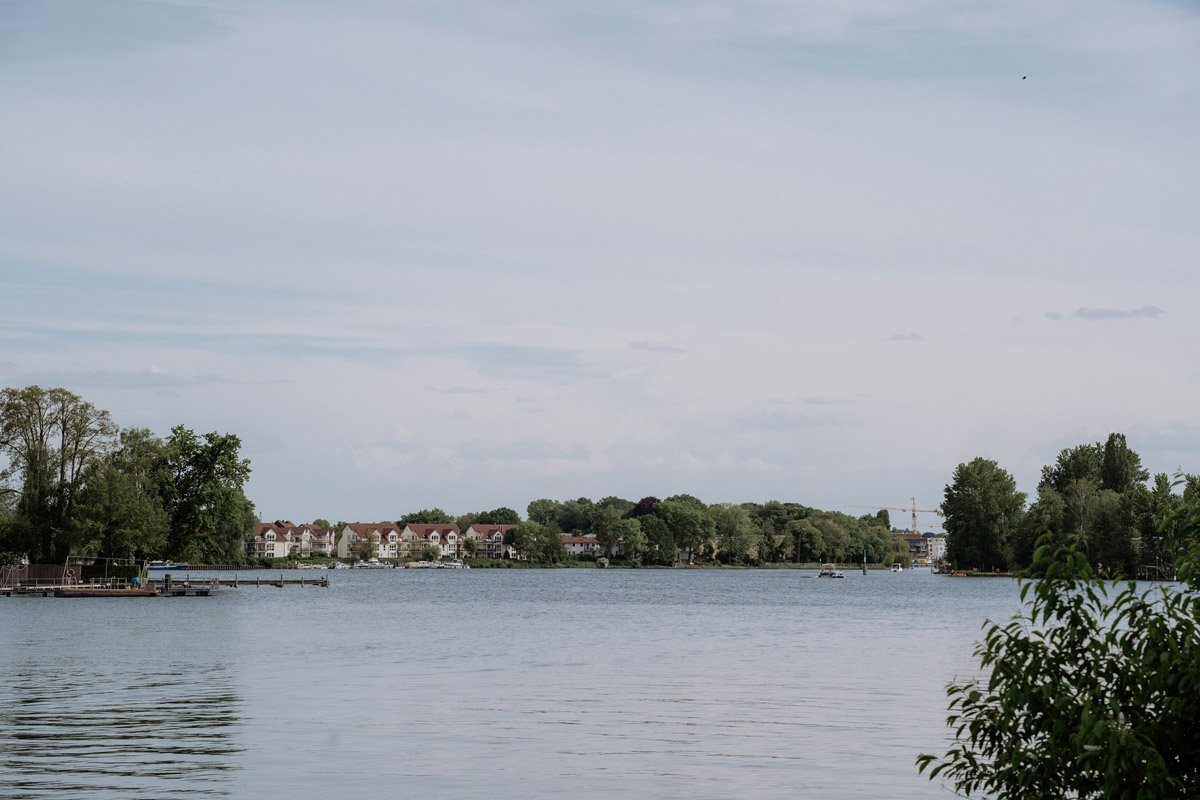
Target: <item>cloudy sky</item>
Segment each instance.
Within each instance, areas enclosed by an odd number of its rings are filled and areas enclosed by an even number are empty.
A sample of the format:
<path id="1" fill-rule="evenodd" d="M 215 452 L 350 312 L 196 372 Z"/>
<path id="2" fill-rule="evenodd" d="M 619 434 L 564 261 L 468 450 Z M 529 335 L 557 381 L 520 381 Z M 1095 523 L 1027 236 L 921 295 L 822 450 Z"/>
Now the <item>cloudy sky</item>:
<path id="1" fill-rule="evenodd" d="M 1200 13 L 1190 2 L 870 0 L 492 0 L 232 0 L 207 4 L 140 0 L 0 0 L 0 386 L 65 386 L 111 412 L 120 425 L 238 433 L 254 469 L 248 492 L 264 518 L 377 520 L 436 505 L 457 513 L 550 498 L 694 494 L 709 502 L 784 499 L 833 510 L 854 503 L 933 508 L 960 461 L 994 458 L 1032 493 L 1040 468 L 1062 448 L 1123 432 L 1151 471 L 1200 470 L 1200 271 Z"/>

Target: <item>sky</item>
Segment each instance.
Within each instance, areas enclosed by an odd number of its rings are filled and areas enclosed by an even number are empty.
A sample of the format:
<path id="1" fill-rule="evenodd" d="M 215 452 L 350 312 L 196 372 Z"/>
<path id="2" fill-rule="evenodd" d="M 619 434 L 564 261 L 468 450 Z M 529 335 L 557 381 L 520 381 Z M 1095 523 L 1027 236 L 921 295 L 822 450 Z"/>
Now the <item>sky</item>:
<path id="1" fill-rule="evenodd" d="M 1187 2 L 871 0 L 553 0 L 246 0 L 203 4 L 141 0 L 0 0 L 0 386 L 64 386 L 109 412 L 120 426 L 236 433 L 254 472 L 246 488 L 262 519 L 383 521 L 432 506 L 457 514 L 548 499 L 694 495 L 710 503 L 779 500 L 859 514 L 847 505 L 935 508 L 958 463 L 992 458 L 1033 495 L 1041 468 L 1062 449 L 1123 433 L 1151 472 L 1200 471 L 1200 269 L 1200 9 Z"/>

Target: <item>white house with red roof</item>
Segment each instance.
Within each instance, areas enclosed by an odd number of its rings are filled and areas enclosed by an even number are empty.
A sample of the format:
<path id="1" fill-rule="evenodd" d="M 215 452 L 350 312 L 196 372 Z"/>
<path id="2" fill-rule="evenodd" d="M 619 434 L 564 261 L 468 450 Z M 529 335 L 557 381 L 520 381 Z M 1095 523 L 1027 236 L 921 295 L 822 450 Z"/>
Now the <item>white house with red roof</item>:
<path id="1" fill-rule="evenodd" d="M 258 523 L 252 536 L 246 543 L 246 554 L 255 558 L 285 558 L 290 555 L 305 557 L 331 555 L 333 548 L 333 532 L 311 524 L 297 525 L 287 520 L 277 520 L 273 522 L 262 522 Z"/>
<path id="2" fill-rule="evenodd" d="M 427 544 L 439 547 L 442 557 L 457 558 L 460 554 L 460 540 L 462 535 L 457 524 L 432 524 L 408 523 L 401 533 L 403 547 L 401 557 L 419 557 Z"/>
<path id="3" fill-rule="evenodd" d="M 462 536 L 463 540 L 470 539 L 476 541 L 476 556 L 483 558 L 501 558 L 503 554 L 503 540 L 506 532 L 517 526 L 511 525 L 473 523 Z"/>
<path id="4" fill-rule="evenodd" d="M 394 523 L 347 523 L 337 535 L 335 551 L 338 558 L 352 558 L 367 559 L 372 558 L 389 559 L 400 558 L 400 530 Z"/>

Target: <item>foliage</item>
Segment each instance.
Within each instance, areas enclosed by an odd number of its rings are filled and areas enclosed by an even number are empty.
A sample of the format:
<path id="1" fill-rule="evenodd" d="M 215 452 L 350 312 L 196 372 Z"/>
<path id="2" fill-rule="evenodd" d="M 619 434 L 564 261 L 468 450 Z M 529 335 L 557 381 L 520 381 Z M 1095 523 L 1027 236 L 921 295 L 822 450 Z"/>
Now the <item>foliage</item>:
<path id="1" fill-rule="evenodd" d="M 604 556 L 611 557 L 621 537 L 623 531 L 621 514 L 616 508 L 609 506 L 597 508 L 591 524 L 593 534 Z"/>
<path id="2" fill-rule="evenodd" d="M 549 563 L 555 563 L 562 560 L 565 555 L 565 550 L 559 533 L 554 527 L 528 520 L 507 531 L 505 539 L 507 543 L 511 544 L 520 555 L 531 560 Z"/>
<path id="3" fill-rule="evenodd" d="M 707 510 L 707 514 L 712 519 L 718 557 L 724 563 L 740 563 L 752 554 L 757 557 L 755 547 L 759 532 L 746 508 L 726 503 L 711 505 Z"/>
<path id="4" fill-rule="evenodd" d="M 648 549 L 648 543 L 646 535 L 639 520 L 635 518 L 622 519 L 619 523 L 621 530 L 621 538 L 623 542 L 623 550 L 625 557 L 631 561 L 640 562 L 643 558 Z"/>
<path id="5" fill-rule="evenodd" d="M 244 495 L 242 487 L 249 477 L 249 461 L 239 457 L 240 439 L 236 435 L 211 432 L 201 437 L 183 426 L 175 426 L 167 442 L 166 465 L 170 478 L 163 488 L 165 505 L 172 520 L 168 548 L 171 557 L 202 563 L 238 563 L 244 558 L 244 543 L 256 521 L 252 504 Z"/>
<path id="6" fill-rule="evenodd" d="M 421 551 L 421 560 L 430 562 L 440 560 L 442 553 L 441 549 L 438 545 L 432 544 L 426 544 Z"/>
<path id="7" fill-rule="evenodd" d="M 667 525 L 677 546 L 688 553 L 689 561 L 699 557 L 703 558 L 706 551 L 711 551 L 715 535 L 715 524 L 712 518 L 708 516 L 703 508 L 698 508 L 692 503 L 686 501 L 666 500 L 657 505 L 655 512 Z"/>
<path id="8" fill-rule="evenodd" d="M 1155 533 L 1155 515 L 1162 512 L 1162 499 L 1170 495 L 1166 475 L 1157 475 L 1154 491 L 1144 485 L 1150 474 L 1142 467 L 1139 455 L 1128 447 L 1124 435 L 1112 432 L 1104 443 L 1087 444 L 1062 450 L 1053 465 L 1043 467 L 1037 498 L 1023 522 L 1018 525 L 1006 548 L 1007 560 L 1014 568 L 1030 565 L 1036 538 L 1047 532 L 1062 533 L 1070 543 L 1086 554 L 1093 569 L 1105 574 L 1136 575 L 1140 565 L 1154 564 L 1161 568 L 1164 559 L 1163 540 Z"/>
<path id="9" fill-rule="evenodd" d="M 506 525 L 515 525 L 521 522 L 519 514 L 515 510 L 505 507 L 501 507 L 490 511 L 478 513 L 474 521 L 481 524 Z M 461 530 L 467 530 L 464 526 Z"/>
<path id="10" fill-rule="evenodd" d="M 558 508 L 560 504 L 556 501 L 548 499 L 539 499 L 530 502 L 527 507 L 527 518 L 532 521 L 545 525 L 550 524 L 555 521 Z"/>
<path id="11" fill-rule="evenodd" d="M 111 447 L 117 429 L 109 414 L 65 389 L 30 386 L 23 389 L 7 388 L 0 390 L 0 454 L 7 456 L 8 466 L 0 472 L 0 489 L 16 496 L 15 513 L 22 522 L 9 527 L 8 535 L 20 537 L 8 543 L 14 549 L 28 552 L 36 561 L 55 562 L 63 560 L 76 545 L 83 544 L 73 519 L 88 467 Z M 19 486 L 7 486 L 15 479 Z"/>
<path id="12" fill-rule="evenodd" d="M 569 500 L 560 504 L 555 513 L 554 521 L 561 531 L 578 535 L 586 535 L 592 532 L 592 523 L 596 512 L 596 508 L 592 501 L 584 496 L 574 500 Z"/>
<path id="13" fill-rule="evenodd" d="M 951 563 L 984 571 L 1007 567 L 1006 553 L 1011 533 L 1018 527 L 1024 507 L 1025 493 L 1017 491 L 1013 477 L 993 461 L 982 458 L 976 458 L 967 464 L 959 464 L 954 473 L 952 484 L 947 486 L 942 506 L 947 534 L 947 558 Z"/>
<path id="14" fill-rule="evenodd" d="M 629 518 L 638 521 L 642 532 L 645 538 L 646 550 L 645 561 L 661 565 L 670 565 L 675 563 L 676 556 L 675 541 L 667 524 L 660 518 L 652 514 Z"/>
<path id="15" fill-rule="evenodd" d="M 1200 762 L 1194 756 L 1194 723 L 1200 713 L 1200 599 L 1197 567 L 1200 563 L 1200 507 L 1195 502 L 1168 517 L 1167 523 L 1185 526 L 1191 548 L 1179 567 L 1186 587 L 1158 587 L 1139 592 L 1134 583 L 1098 583 L 1085 555 L 1072 545 L 1054 548 L 1048 535 L 1036 552 L 1033 567 L 1020 588 L 1023 602 L 1032 590 L 1032 602 L 1007 624 L 989 623 L 976 654 L 989 677 L 948 686 L 955 743 L 942 758 L 924 753 L 917 761 L 920 771 L 950 779 L 961 794 L 979 792 L 996 799 L 1036 797 L 1113 798 L 1185 798 L 1200 793 Z"/>
<path id="16" fill-rule="evenodd" d="M 396 525 L 401 528 L 409 524 L 451 524 L 455 521 L 453 517 L 446 512 L 439 508 L 425 509 L 404 515 L 400 519 L 396 521 Z"/>
<path id="17" fill-rule="evenodd" d="M 632 510 L 628 512 L 628 516 L 633 517 L 641 517 L 650 514 L 655 514 L 658 506 L 662 502 L 656 497 L 652 496 L 648 496 L 642 498 L 637 502 Z"/>
<path id="18" fill-rule="evenodd" d="M 600 500 L 596 503 L 597 509 L 610 508 L 615 509 L 620 516 L 629 516 L 635 507 L 635 503 L 631 501 L 615 496 L 608 496 Z"/>

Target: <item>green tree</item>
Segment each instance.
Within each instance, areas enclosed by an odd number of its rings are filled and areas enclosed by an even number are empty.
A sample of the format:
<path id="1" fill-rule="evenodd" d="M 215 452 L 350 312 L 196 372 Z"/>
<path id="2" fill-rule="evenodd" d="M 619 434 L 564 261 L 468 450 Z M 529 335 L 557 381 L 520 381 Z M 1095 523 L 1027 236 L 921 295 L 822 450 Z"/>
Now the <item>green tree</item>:
<path id="1" fill-rule="evenodd" d="M 591 500 L 585 497 L 581 497 L 576 500 L 569 500 L 561 504 L 556 512 L 555 521 L 561 531 L 569 533 L 575 532 L 579 535 L 588 535 L 591 531 L 592 521 L 595 514 L 595 507 Z"/>
<path id="2" fill-rule="evenodd" d="M 609 496 L 602 499 L 596 503 L 597 508 L 612 508 L 616 510 L 620 516 L 629 516 L 635 506 L 634 502 L 615 496 Z"/>
<path id="3" fill-rule="evenodd" d="M 689 562 L 698 557 L 703 558 L 705 551 L 711 551 L 715 534 L 715 525 L 712 519 L 705 513 L 703 508 L 698 508 L 692 503 L 686 501 L 666 500 L 656 506 L 656 515 L 662 518 L 667 525 L 677 546 L 687 552 Z"/>
<path id="4" fill-rule="evenodd" d="M 822 532 L 815 526 L 811 520 L 806 518 L 788 521 L 784 529 L 784 534 L 791 542 L 793 560 L 797 563 L 821 561 L 826 548 Z"/>
<path id="5" fill-rule="evenodd" d="M 519 553 L 534 561 L 549 563 L 556 563 L 565 556 L 565 550 L 559 533 L 554 527 L 528 520 L 513 528 L 506 534 L 506 538 Z"/>
<path id="6" fill-rule="evenodd" d="M 674 564 L 676 559 L 675 541 L 667 524 L 661 519 L 653 514 L 647 514 L 642 516 L 629 518 L 638 521 L 646 540 L 647 554 L 647 559 L 657 564 L 666 565 Z"/>
<path id="7" fill-rule="evenodd" d="M 311 524 L 316 527 L 328 530 L 333 527 L 329 520 L 320 518 L 314 520 Z"/>
<path id="8" fill-rule="evenodd" d="M 518 525 L 521 521 L 519 515 L 515 510 L 505 507 L 501 507 L 491 511 L 479 513 L 475 521 L 484 524 L 507 525 Z"/>
<path id="9" fill-rule="evenodd" d="M 30 386 L 23 389 L 7 388 L 0 390 L 0 454 L 7 456 L 7 465 L 0 473 L 0 487 L 17 498 L 13 512 L 21 520 L 10 529 L 21 533 L 19 542 L 34 560 L 52 563 L 62 562 L 75 546 L 84 544 L 74 516 L 76 502 L 82 491 L 85 472 L 111 445 L 117 429 L 109 414 L 65 389 Z M 19 485 L 15 487 L 8 484 L 15 480 Z"/>
<path id="10" fill-rule="evenodd" d="M 529 502 L 527 509 L 527 518 L 532 521 L 545 525 L 550 524 L 556 520 L 557 512 L 560 504 L 557 501 L 548 499 L 539 499 Z"/>
<path id="11" fill-rule="evenodd" d="M 624 531 L 623 522 L 621 514 L 615 507 L 607 506 L 597 509 L 591 523 L 592 531 L 604 556 L 611 557 Z"/>
<path id="12" fill-rule="evenodd" d="M 1122 494 L 1127 494 L 1145 483 L 1150 477 L 1148 472 L 1142 467 L 1139 455 L 1127 446 L 1126 438 L 1123 434 L 1111 433 L 1102 449 L 1100 473 L 1101 488 Z"/>
<path id="13" fill-rule="evenodd" d="M 469 558 L 472 558 L 476 556 L 478 548 L 478 542 L 473 538 L 465 538 L 462 544 L 464 554 Z"/>
<path id="14" fill-rule="evenodd" d="M 1063 494 L 1073 481 L 1086 479 L 1097 485 L 1101 484 L 1103 449 L 1100 444 L 1087 444 L 1062 450 L 1058 455 L 1054 464 L 1043 466 L 1039 486 L 1049 486 Z"/>
<path id="15" fill-rule="evenodd" d="M 994 462 L 983 458 L 977 458 L 966 464 L 959 464 L 955 470 L 952 483 L 946 487 L 942 506 L 947 534 L 947 559 L 954 564 L 986 571 L 1007 566 L 1005 554 L 1011 532 L 1018 526 L 1024 508 L 1025 494 L 1016 490 L 1014 478 Z"/>
<path id="16" fill-rule="evenodd" d="M 740 506 L 727 503 L 721 503 L 708 507 L 706 513 L 713 523 L 713 527 L 719 559 L 727 563 L 740 563 L 749 556 L 759 532 L 746 509 Z"/>
<path id="17" fill-rule="evenodd" d="M 976 654 L 987 677 L 950 685 L 950 726 L 954 731 L 954 745 L 941 757 L 924 753 L 917 760 L 919 770 L 950 779 L 959 793 L 969 796 L 977 792 L 997 800 L 1015 800 L 1033 797 L 1068 797 L 1083 800 L 1196 798 L 1200 793 L 1200 761 L 1195 756 L 1195 722 L 1200 714 L 1200 507 L 1193 498 L 1165 520 L 1182 531 L 1188 547 L 1178 569 L 1186 588 L 1158 587 L 1139 592 L 1135 583 L 1098 582 L 1084 554 L 1072 546 L 1055 549 L 1049 536 L 1036 552 L 1030 580 L 1022 581 L 1021 596 L 1027 607 L 1007 624 L 990 623 Z"/>
<path id="18" fill-rule="evenodd" d="M 621 534 L 624 556 L 631 561 L 640 562 L 648 549 L 648 540 L 639 520 L 634 518 L 620 520 Z"/>
<path id="19" fill-rule="evenodd" d="M 396 525 L 401 528 L 409 524 L 451 524 L 455 521 L 453 517 L 446 512 L 439 508 L 425 509 L 407 514 L 396 521 Z"/>
<path id="20" fill-rule="evenodd" d="M 441 549 L 438 545 L 432 544 L 426 544 L 421 551 L 421 560 L 429 562 L 435 562 L 440 560 L 442 553 Z"/>
<path id="21" fill-rule="evenodd" d="M 167 442 L 167 466 L 170 477 L 163 490 L 165 506 L 171 518 L 171 531 L 168 548 L 171 557 L 204 563 L 238 563 L 243 559 L 245 538 L 252 533 L 256 520 L 252 504 L 241 489 L 251 474 L 249 461 L 239 457 L 240 438 L 233 434 L 206 433 L 202 438 L 183 426 L 175 426 Z"/>
<path id="22" fill-rule="evenodd" d="M 102 556 L 142 559 L 156 558 L 166 551 L 170 520 L 162 500 L 164 485 L 169 476 L 166 470 L 166 448 L 164 442 L 147 429 L 132 428 L 121 431 L 118 444 L 107 456 L 94 462 L 89 469 L 76 511 L 76 527 L 84 533 L 92 550 Z"/>

